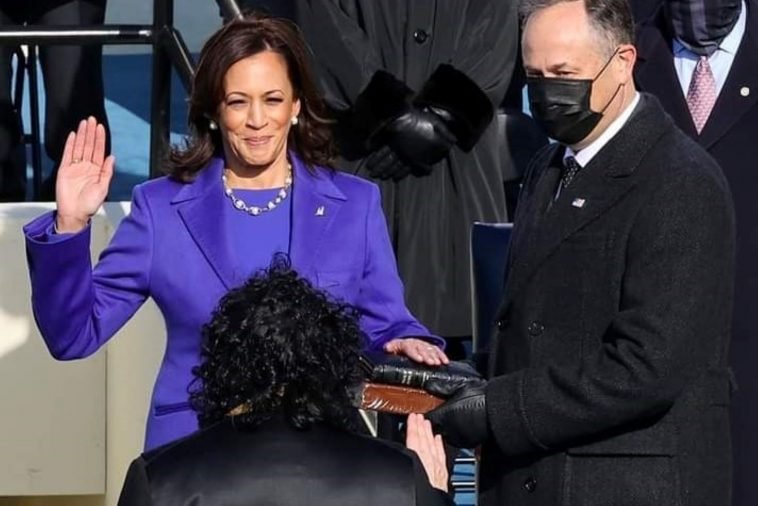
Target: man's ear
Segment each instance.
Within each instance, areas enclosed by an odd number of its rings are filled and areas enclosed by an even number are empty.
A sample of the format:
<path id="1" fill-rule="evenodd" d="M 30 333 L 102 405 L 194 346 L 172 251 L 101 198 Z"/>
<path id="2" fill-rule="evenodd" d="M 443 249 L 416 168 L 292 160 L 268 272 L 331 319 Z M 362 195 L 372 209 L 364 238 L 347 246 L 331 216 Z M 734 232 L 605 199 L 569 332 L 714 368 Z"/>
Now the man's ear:
<path id="1" fill-rule="evenodd" d="M 625 84 L 633 79 L 633 72 L 637 57 L 637 54 L 635 46 L 631 44 L 620 45 L 617 51 L 618 61 L 620 65 L 619 72 L 621 75 L 621 82 Z"/>

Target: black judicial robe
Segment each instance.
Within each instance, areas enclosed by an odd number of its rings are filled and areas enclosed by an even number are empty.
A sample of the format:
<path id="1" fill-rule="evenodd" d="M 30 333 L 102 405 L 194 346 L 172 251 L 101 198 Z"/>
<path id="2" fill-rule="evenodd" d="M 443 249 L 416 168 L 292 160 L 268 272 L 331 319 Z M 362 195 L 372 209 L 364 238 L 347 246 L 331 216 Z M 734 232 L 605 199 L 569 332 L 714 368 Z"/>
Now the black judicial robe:
<path id="1" fill-rule="evenodd" d="M 118 502 L 118 506 L 220 506 L 264 505 L 275 506 L 313 505 L 410 506 L 450 506 L 454 504 L 449 495 L 431 487 L 420 461 L 415 453 L 396 444 L 318 424 L 307 430 L 295 429 L 278 416 L 249 431 L 238 430 L 231 418 L 181 439 L 150 451 L 135 459 L 130 467 Z"/>
<path id="2" fill-rule="evenodd" d="M 296 19 L 313 50 L 317 70 L 329 104 L 335 110 L 348 111 L 378 71 L 389 72 L 417 93 L 442 64 L 449 64 L 475 82 L 495 106 L 502 101 L 512 75 L 518 44 L 517 3 L 498 0 L 298 0 Z M 471 334 L 469 262 L 470 227 L 474 221 L 499 222 L 507 219 L 498 148 L 497 121 L 492 121 L 469 153 L 455 146 L 448 157 L 436 165 L 432 173 L 424 177 L 409 176 L 397 182 L 380 181 L 384 208 L 411 311 L 435 333 L 445 336 L 463 336 Z M 340 162 L 341 169 L 369 177 L 361 162 L 365 153 L 350 153 L 351 145 L 361 144 L 337 127 L 345 159 Z M 467 95 L 459 92 L 456 105 L 465 113 Z M 451 95 L 456 93 L 456 82 L 438 82 L 439 87 L 449 87 Z"/>

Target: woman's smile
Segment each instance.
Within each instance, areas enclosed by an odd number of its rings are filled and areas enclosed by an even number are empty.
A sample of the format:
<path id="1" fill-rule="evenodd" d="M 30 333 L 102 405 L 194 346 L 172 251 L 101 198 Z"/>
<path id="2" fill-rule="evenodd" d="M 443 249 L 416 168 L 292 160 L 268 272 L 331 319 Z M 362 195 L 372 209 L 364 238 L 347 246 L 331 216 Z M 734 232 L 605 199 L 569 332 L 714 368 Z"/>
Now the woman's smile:
<path id="1" fill-rule="evenodd" d="M 249 146 L 253 148 L 259 148 L 267 145 L 273 136 L 255 136 L 253 137 L 249 137 L 243 138 L 243 141 Z"/>

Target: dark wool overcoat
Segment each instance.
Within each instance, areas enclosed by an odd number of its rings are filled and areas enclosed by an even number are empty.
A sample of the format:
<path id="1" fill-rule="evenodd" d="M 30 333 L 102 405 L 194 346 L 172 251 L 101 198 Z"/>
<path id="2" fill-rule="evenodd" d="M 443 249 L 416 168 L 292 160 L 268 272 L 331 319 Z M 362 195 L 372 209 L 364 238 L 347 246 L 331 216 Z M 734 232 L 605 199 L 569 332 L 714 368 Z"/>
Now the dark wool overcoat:
<path id="1" fill-rule="evenodd" d="M 536 156 L 522 189 L 509 256 L 510 267 L 491 357 L 491 376 L 485 395 L 492 436 L 482 448 L 480 505 L 535 506 L 728 506 L 730 499 L 729 373 L 727 364 L 732 298 L 735 237 L 732 202 L 726 181 L 712 157 L 676 127 L 654 97 L 644 94 L 628 122 L 579 173 L 571 185 L 554 201 L 563 149 L 555 143 Z"/>

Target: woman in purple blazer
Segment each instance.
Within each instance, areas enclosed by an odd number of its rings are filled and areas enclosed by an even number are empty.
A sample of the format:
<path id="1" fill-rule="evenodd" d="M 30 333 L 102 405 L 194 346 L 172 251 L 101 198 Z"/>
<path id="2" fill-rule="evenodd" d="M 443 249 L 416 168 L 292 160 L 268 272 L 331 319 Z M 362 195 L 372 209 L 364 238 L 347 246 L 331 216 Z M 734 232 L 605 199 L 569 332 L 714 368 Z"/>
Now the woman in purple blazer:
<path id="1" fill-rule="evenodd" d="M 105 130 L 90 117 L 67 141 L 57 180 L 57 209 L 25 226 L 35 318 L 52 356 L 64 360 L 86 357 L 103 345 L 151 296 L 164 315 L 168 337 L 167 348 L 154 389 L 145 442 L 148 449 L 187 435 L 197 429 L 197 420 L 188 403 L 188 388 L 200 351 L 200 330 L 221 297 L 230 289 L 241 284 L 254 272 L 268 265 L 276 253 L 288 253 L 293 267 L 310 282 L 358 308 L 369 347 L 405 355 L 431 365 L 447 362 L 440 338 L 433 336 L 407 311 L 376 185 L 327 168 L 334 151 L 323 105 L 306 62 L 308 52 L 295 26 L 278 18 L 253 17 L 228 23 L 206 42 L 200 57 L 190 99 L 189 120 L 192 136 L 184 148 L 172 151 L 165 176 L 134 188 L 131 213 L 124 219 L 94 268 L 90 261 L 90 218 L 103 203 L 113 171 L 114 157 L 105 157 Z"/>

